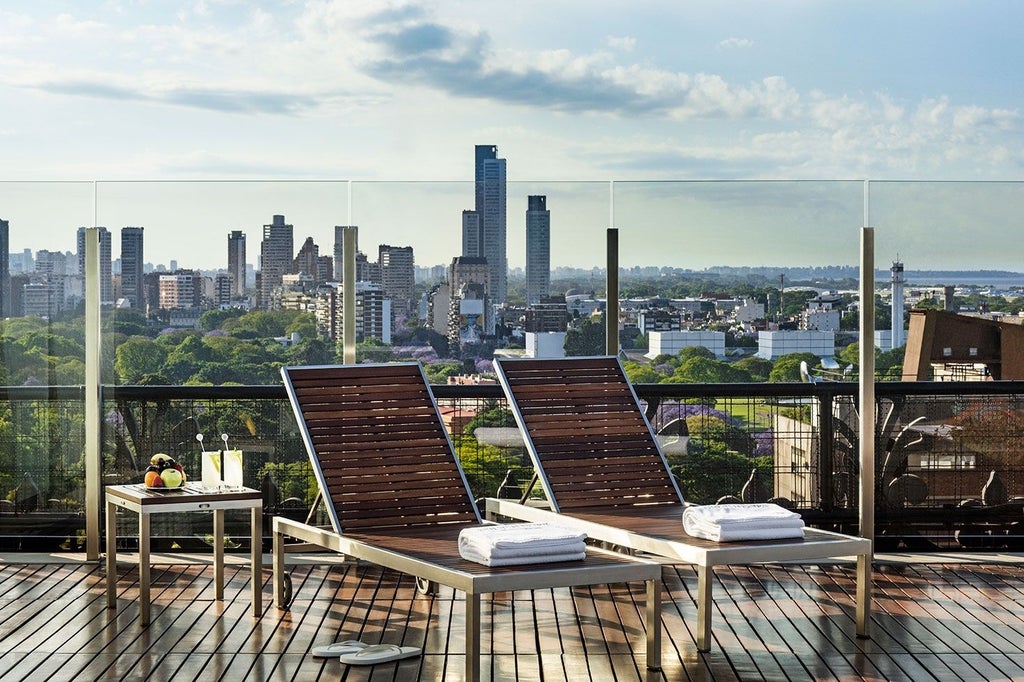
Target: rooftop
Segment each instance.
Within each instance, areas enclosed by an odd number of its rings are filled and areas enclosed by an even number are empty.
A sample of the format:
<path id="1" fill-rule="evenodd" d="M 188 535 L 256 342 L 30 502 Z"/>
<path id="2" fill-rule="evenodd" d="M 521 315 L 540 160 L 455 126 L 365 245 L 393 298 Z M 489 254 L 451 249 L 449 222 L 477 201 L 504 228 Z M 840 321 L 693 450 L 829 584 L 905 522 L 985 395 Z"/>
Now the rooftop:
<path id="1" fill-rule="evenodd" d="M 901 679 L 988 680 L 1024 678 L 1024 556 L 1008 555 L 879 555 L 874 576 L 875 604 L 869 641 L 853 636 L 853 566 L 781 565 L 717 568 L 712 649 L 698 653 L 690 632 L 696 617 L 696 572 L 688 566 L 664 565 L 662 671 L 647 672 L 643 656 L 643 587 L 622 585 L 495 594 L 483 603 L 483 680 L 712 680 Z M 263 571 L 265 600 L 261 618 L 250 615 L 248 565 L 239 555 L 228 555 L 224 602 L 213 600 L 213 570 L 206 557 L 154 554 L 152 624 L 144 629 L 138 622 L 135 556 L 120 556 L 117 610 L 105 608 L 103 566 L 75 555 L 19 555 L 0 556 L 0 678 L 9 679 L 300 680 L 326 678 L 347 680 L 463 679 L 462 603 L 445 587 L 436 595 L 420 595 L 412 578 L 379 568 L 310 555 L 290 556 L 295 595 L 288 611 L 270 604 L 270 570 Z M 345 666 L 336 660 L 312 658 L 311 648 L 345 638 L 422 647 L 423 656 L 373 667 Z"/>

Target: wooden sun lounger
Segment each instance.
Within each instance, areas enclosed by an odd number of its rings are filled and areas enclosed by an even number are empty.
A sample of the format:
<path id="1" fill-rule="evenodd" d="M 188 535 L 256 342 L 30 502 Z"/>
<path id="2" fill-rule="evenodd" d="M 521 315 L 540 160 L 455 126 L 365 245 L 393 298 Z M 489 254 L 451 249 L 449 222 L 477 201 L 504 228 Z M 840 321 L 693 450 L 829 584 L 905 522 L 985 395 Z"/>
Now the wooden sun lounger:
<path id="1" fill-rule="evenodd" d="M 369 365 L 292 367 L 281 369 L 285 385 L 333 527 L 328 529 L 276 516 L 273 523 L 274 602 L 283 609 L 291 601 L 285 575 L 285 540 L 289 537 L 466 593 L 466 680 L 480 680 L 480 628 L 481 596 L 487 593 L 636 581 L 646 581 L 646 656 L 649 669 L 660 668 L 660 625 L 661 565 L 608 552 L 589 549 L 585 560 L 526 566 L 492 568 L 460 558 L 456 539 L 462 529 L 482 522 L 422 369 L 418 362 Z"/>
<path id="2" fill-rule="evenodd" d="M 528 521 L 554 521 L 584 530 L 589 537 L 624 548 L 696 565 L 698 576 L 698 601 L 697 648 L 702 651 L 710 650 L 713 566 L 719 565 L 816 560 L 856 556 L 856 630 L 858 637 L 869 637 L 871 544 L 868 539 L 808 528 L 803 539 L 720 543 L 691 537 L 682 528 L 682 512 L 686 505 L 655 436 L 617 357 L 595 357 L 534 360 L 499 360 L 495 363 L 499 379 L 514 413 L 550 509 L 501 499 L 486 499 L 486 514 L 491 518 L 497 515 Z"/>

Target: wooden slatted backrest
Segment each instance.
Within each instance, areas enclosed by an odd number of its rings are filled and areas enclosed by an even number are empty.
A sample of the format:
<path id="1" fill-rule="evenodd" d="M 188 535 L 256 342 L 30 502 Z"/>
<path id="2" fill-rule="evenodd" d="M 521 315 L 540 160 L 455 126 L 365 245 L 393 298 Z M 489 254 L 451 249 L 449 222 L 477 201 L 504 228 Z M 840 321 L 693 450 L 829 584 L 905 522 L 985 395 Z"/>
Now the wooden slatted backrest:
<path id="1" fill-rule="evenodd" d="M 590 507 L 645 504 L 680 504 L 682 498 L 623 368 L 616 357 L 593 357 L 526 360 L 499 360 L 495 363 L 500 381 L 510 402 L 549 501 L 561 512 Z"/>
<path id="2" fill-rule="evenodd" d="M 374 529 L 456 522 L 480 522 L 480 517 L 422 369 L 418 362 L 365 365 L 292 367 L 281 368 L 284 382 L 335 530 Z"/>

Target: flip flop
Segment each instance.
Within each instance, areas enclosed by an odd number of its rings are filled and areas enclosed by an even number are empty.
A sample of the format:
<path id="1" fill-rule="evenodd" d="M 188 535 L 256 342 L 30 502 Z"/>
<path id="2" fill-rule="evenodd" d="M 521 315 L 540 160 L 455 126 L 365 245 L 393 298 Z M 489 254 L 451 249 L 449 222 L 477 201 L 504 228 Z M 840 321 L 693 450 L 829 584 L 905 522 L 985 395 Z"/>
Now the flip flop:
<path id="1" fill-rule="evenodd" d="M 355 653 L 370 646 L 357 640 L 345 640 L 326 645 L 318 646 L 313 648 L 311 654 L 314 657 L 328 658 L 342 656 L 340 655 Z"/>
<path id="2" fill-rule="evenodd" d="M 355 652 L 342 655 L 338 658 L 343 663 L 354 665 L 372 665 L 394 661 L 420 655 L 422 649 L 415 647 L 404 647 L 391 644 L 379 644 L 365 647 Z"/>

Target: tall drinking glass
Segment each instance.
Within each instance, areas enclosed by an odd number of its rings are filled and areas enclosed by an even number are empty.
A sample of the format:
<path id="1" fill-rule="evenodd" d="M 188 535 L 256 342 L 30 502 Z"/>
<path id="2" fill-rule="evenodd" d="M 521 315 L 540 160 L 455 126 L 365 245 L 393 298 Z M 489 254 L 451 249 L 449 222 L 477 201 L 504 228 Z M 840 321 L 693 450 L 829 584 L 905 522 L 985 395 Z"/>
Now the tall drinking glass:
<path id="1" fill-rule="evenodd" d="M 223 450 L 223 461 L 224 483 L 228 489 L 236 490 L 243 487 L 243 462 L 241 450 Z"/>
<path id="2" fill-rule="evenodd" d="M 222 484 L 221 463 L 221 451 L 207 451 L 203 450 L 201 457 L 201 472 L 202 476 L 201 483 L 203 488 L 207 490 L 219 490 Z"/>

